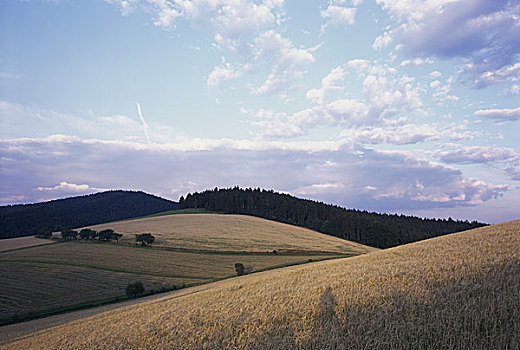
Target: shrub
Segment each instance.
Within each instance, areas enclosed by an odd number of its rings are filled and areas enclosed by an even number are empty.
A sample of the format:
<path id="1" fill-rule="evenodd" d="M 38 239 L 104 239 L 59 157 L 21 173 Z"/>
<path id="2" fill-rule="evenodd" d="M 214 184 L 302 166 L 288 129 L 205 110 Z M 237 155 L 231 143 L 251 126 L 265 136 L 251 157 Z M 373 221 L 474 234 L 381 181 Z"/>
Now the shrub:
<path id="1" fill-rule="evenodd" d="M 136 297 L 143 293 L 144 291 L 144 287 L 142 283 L 143 282 L 138 281 L 138 282 L 131 283 L 130 282 L 126 288 L 126 294 L 131 297 Z"/>
<path id="2" fill-rule="evenodd" d="M 243 275 L 245 272 L 245 268 L 243 264 L 241 263 L 235 263 L 235 269 L 238 276 Z"/>

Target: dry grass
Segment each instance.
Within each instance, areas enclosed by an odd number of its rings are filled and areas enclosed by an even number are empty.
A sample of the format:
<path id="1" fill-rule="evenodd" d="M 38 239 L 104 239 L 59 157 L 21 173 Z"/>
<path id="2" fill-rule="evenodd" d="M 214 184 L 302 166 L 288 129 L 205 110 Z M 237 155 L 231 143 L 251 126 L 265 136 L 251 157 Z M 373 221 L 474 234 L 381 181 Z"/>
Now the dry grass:
<path id="1" fill-rule="evenodd" d="M 33 312 L 72 305 L 91 300 L 97 300 L 125 294 L 125 289 L 128 283 L 138 280 L 142 281 L 146 289 L 158 289 L 164 286 L 178 286 L 201 281 L 195 280 L 149 276 L 138 276 L 130 274 L 77 267 L 30 263 L 0 263 L 0 315 L 4 318 L 23 312 Z"/>
<path id="2" fill-rule="evenodd" d="M 132 306 L 70 323 L 37 333 L 17 342 L 6 345 L 6 349 L 91 349 L 100 348 L 123 349 L 176 349 L 257 348 L 356 349 L 519 349 L 520 343 L 520 220 L 510 223 L 459 233 L 360 256 L 267 272 L 215 283 L 208 289 L 181 298 L 161 300 Z"/>
<path id="3" fill-rule="evenodd" d="M 66 265 L 74 265 L 98 268 L 149 275 L 158 275 L 170 277 L 200 278 L 205 279 L 220 278 L 236 274 L 234 264 L 239 262 L 248 267 L 252 267 L 257 270 L 279 265 L 291 264 L 306 261 L 310 258 L 317 259 L 324 256 L 298 256 L 280 254 L 260 255 L 242 254 L 244 255 L 229 254 L 194 253 L 170 251 L 150 248 L 133 247 L 114 244 L 106 244 L 71 242 L 53 245 L 37 247 L 29 249 L 3 253 L 0 257 L 0 264 L 6 261 L 47 262 Z"/>
<path id="4" fill-rule="evenodd" d="M 43 239 L 32 236 L 22 237 L 6 239 L 0 239 L 0 252 L 8 251 L 10 250 L 24 248 L 41 245 L 50 244 L 55 242 L 47 239 Z"/>
<path id="5" fill-rule="evenodd" d="M 91 226 L 90 228 L 97 230 L 111 228 L 118 232 L 123 233 L 128 240 L 132 240 L 135 233 L 151 232 L 156 238 L 159 245 L 192 249 L 250 251 L 266 251 L 290 249 L 313 251 L 327 251 L 354 254 L 360 254 L 376 250 L 376 249 L 303 228 L 245 215 L 201 214 L 179 214 L 173 215 L 153 217 Z"/>

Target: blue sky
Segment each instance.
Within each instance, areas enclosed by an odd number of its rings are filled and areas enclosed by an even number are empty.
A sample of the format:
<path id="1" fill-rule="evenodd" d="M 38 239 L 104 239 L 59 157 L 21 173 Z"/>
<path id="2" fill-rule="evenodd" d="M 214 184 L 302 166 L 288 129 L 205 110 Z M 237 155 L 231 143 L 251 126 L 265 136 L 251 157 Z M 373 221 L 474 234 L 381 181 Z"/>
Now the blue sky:
<path id="1" fill-rule="evenodd" d="M 515 1 L 467 0 L 339 0 L 335 1 L 257 0 L 159 0 L 23 1 L 7 0 L 0 2 L 0 175 L 0 204 L 28 203 L 111 189 L 141 190 L 176 200 L 190 191 L 229 186 L 262 187 L 352 208 L 435 217 L 450 217 L 495 223 L 520 217 L 520 5 Z"/>

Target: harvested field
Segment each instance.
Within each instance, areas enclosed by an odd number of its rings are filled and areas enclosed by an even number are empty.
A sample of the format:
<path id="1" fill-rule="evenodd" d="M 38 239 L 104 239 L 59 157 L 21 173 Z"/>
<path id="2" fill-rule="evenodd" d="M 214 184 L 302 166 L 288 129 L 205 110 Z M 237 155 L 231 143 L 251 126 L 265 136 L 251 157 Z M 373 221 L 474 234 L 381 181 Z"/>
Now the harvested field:
<path id="1" fill-rule="evenodd" d="M 198 282 L 202 280 L 157 277 L 153 276 L 138 276 L 130 274 L 78 267 L 31 263 L 21 263 L 1 262 L 0 269 L 0 318 L 7 318 L 22 311 L 26 313 L 67 306 L 76 304 L 91 300 L 97 300 L 117 296 L 124 296 L 126 285 L 137 280 L 142 281 L 146 289 L 158 289 L 164 286 L 178 286 Z"/>
<path id="2" fill-rule="evenodd" d="M 357 255 L 377 250 L 373 248 L 307 229 L 250 216 L 240 215 L 208 214 L 176 214 L 103 224 L 88 227 L 97 230 L 109 228 L 125 235 L 126 240 L 133 240 L 136 233 L 151 232 L 155 237 L 158 245 L 191 249 L 214 250 L 226 251 L 230 250 L 239 251 L 255 251 L 262 252 L 276 250 L 288 250 L 327 251 Z"/>
<path id="3" fill-rule="evenodd" d="M 34 349 L 43 348 L 62 349 L 123 348 L 188 349 L 219 348 L 288 349 L 516 349 L 520 346 L 520 220 L 508 223 L 463 232 L 351 258 L 316 263 L 246 276 L 213 284 L 208 289 L 176 299 L 160 299 L 79 320 L 25 337 L 19 341 L 5 345 L 5 349 Z M 96 333 L 83 331 L 96 328 Z"/>
<path id="4" fill-rule="evenodd" d="M 0 252 L 9 251 L 9 250 L 18 249 L 35 246 L 55 243 L 56 242 L 47 239 L 43 239 L 32 236 L 22 237 L 6 239 L 0 239 Z"/>
<path id="5" fill-rule="evenodd" d="M 214 279 L 234 275 L 235 271 L 234 264 L 239 262 L 256 270 L 274 266 L 304 262 L 311 258 L 315 260 L 329 256 L 307 256 L 278 254 L 262 255 L 242 254 L 244 255 L 228 254 L 195 253 L 171 251 L 151 248 L 144 248 L 113 244 L 88 243 L 76 242 L 67 242 L 49 246 L 36 247 L 29 250 L 7 252 L 0 255 L 0 261 L 29 262 L 43 262 L 74 266 L 79 266 L 103 269 L 130 273 L 171 277 L 178 277 L 202 279 Z"/>

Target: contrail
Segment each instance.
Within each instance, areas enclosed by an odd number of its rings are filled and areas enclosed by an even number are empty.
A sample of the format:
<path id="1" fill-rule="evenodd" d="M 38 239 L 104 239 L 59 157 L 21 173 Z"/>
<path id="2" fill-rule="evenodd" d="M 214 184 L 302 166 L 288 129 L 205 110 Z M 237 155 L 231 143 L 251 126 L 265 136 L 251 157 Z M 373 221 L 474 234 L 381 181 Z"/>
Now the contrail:
<path id="1" fill-rule="evenodd" d="M 141 108 L 139 103 L 136 103 L 138 114 L 143 124 L 144 132 L 148 143 L 152 143 L 151 142 L 148 131 L 148 126 L 142 114 Z"/>

